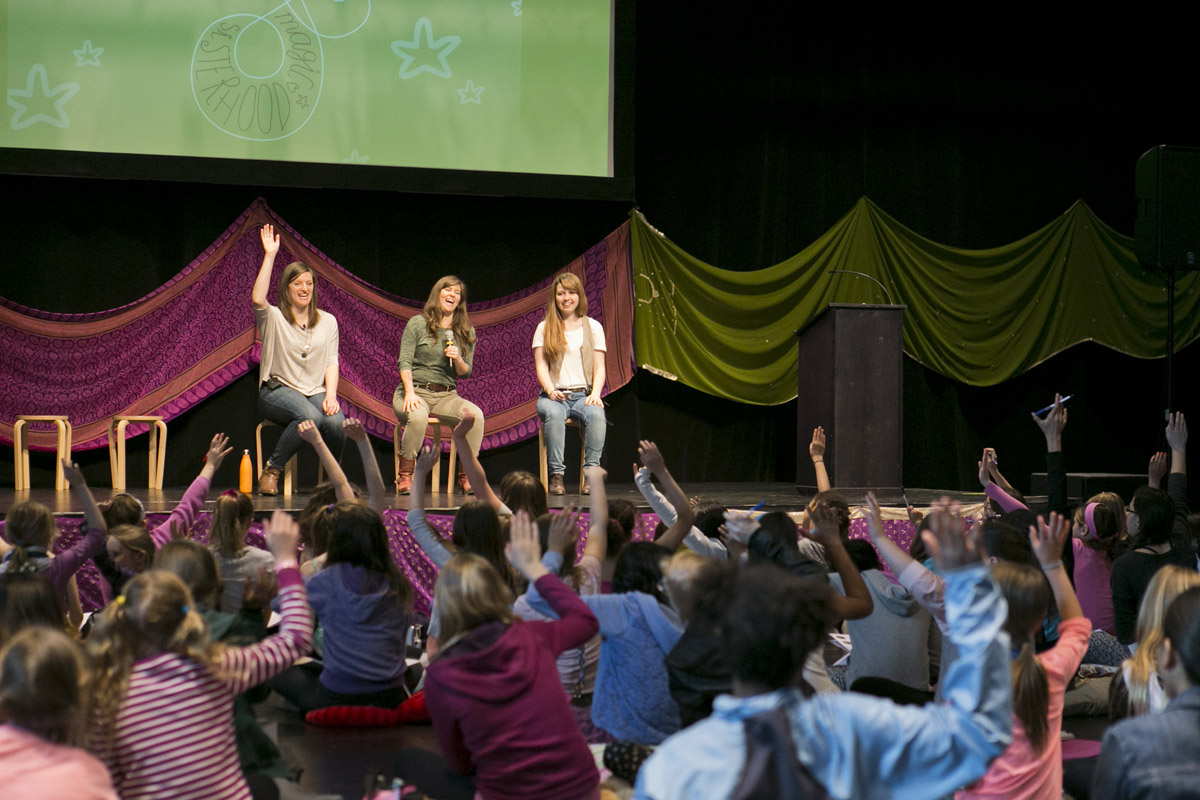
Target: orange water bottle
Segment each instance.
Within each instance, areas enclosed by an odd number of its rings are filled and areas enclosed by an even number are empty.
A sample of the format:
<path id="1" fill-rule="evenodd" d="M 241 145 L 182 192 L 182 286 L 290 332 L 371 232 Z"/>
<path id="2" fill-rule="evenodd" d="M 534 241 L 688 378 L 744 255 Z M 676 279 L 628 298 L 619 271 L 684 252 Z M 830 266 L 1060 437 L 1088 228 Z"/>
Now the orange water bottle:
<path id="1" fill-rule="evenodd" d="M 244 452 L 240 465 L 239 480 L 239 492 L 249 495 L 253 490 L 253 469 L 251 460 L 247 448 Z"/>

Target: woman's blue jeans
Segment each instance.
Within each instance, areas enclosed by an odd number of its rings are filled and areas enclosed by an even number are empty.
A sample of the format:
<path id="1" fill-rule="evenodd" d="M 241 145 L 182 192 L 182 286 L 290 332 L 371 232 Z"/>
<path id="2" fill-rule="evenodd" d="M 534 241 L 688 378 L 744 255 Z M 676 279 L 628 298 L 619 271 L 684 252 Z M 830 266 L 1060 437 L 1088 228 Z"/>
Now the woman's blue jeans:
<path id="1" fill-rule="evenodd" d="M 566 419 L 570 417 L 581 423 L 584 431 L 584 466 L 599 466 L 604 447 L 606 432 L 606 420 L 603 406 L 589 406 L 584 403 L 589 393 L 585 390 L 568 393 L 564 401 L 553 401 L 543 392 L 536 401 L 537 412 L 542 422 L 549 474 L 565 474 L 564 456 Z"/>
<path id="2" fill-rule="evenodd" d="M 324 413 L 322 406 L 326 393 L 322 392 L 308 397 L 289 387 L 283 386 L 273 389 L 264 384 L 260 387 L 259 402 L 259 412 L 266 419 L 283 427 L 283 431 L 273 452 L 264 467 L 274 467 L 281 470 L 301 446 L 302 440 L 297 429 L 302 421 L 310 419 L 315 422 L 322 438 L 336 459 L 340 461 L 345 441 L 342 426 L 345 418 L 342 412 L 331 416 Z"/>

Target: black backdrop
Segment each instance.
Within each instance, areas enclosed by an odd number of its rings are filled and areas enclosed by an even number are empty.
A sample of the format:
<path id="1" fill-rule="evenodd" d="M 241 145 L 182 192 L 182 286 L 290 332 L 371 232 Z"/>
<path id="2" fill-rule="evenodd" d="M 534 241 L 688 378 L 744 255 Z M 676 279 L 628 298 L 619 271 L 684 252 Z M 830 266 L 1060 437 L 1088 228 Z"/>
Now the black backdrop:
<path id="1" fill-rule="evenodd" d="M 922 235 L 960 247 L 986 247 L 1011 242 L 1046 224 L 1080 197 L 1115 229 L 1133 232 L 1133 162 L 1155 143 L 1197 144 L 1195 87 L 1200 76 L 1186 25 L 1165 25 L 1162 35 L 1122 17 L 1080 19 L 1065 11 L 1044 10 L 1042 16 L 964 21 L 861 12 L 853 18 L 801 10 L 643 3 L 635 11 L 636 200 L 653 224 L 694 255 L 729 269 L 757 269 L 792 255 L 829 227 L 863 194 Z M 333 260 L 388 291 L 419 299 L 438 276 L 452 271 L 467 278 L 472 300 L 502 296 L 552 273 L 624 221 L 627 203 L 238 186 L 209 184 L 6 176 L 0 295 L 33 307 L 71 313 L 126 304 L 154 289 L 202 251 L 258 194 Z M 1072 470 L 1141 472 L 1152 449 L 1162 446 L 1163 362 L 1138 361 L 1089 344 L 1074 348 L 1016 379 L 994 388 L 965 388 L 907 360 L 905 375 L 905 482 L 911 486 L 970 489 L 980 446 L 997 445 L 1003 470 L 1023 489 L 1042 462 L 1040 438 L 1027 417 L 1057 390 L 1076 393 L 1066 439 Z M 683 481 L 791 480 L 796 476 L 794 404 L 768 408 L 729 404 L 641 372 L 631 385 L 612 395 L 606 465 L 615 480 L 625 481 L 637 438 L 658 438 Z M 252 375 L 171 424 L 166 484 L 183 486 L 198 468 L 205 441 L 215 429 L 227 429 L 239 447 L 250 447 L 257 418 Z M 485 456 L 490 472 L 537 465 L 533 442 Z M 1194 345 L 1177 358 L 1180 408 L 1195 409 L 1187 390 L 1200 355 Z M 79 454 L 92 481 L 107 484 L 106 452 Z M 130 481 L 145 480 L 140 441 L 132 448 Z M 35 456 L 35 484 L 46 485 L 50 460 Z M 0 483 L 11 481 L 11 463 L 2 459 Z M 391 447 L 376 446 L 389 472 Z M 237 468 L 229 466 L 218 480 L 233 482 Z"/>

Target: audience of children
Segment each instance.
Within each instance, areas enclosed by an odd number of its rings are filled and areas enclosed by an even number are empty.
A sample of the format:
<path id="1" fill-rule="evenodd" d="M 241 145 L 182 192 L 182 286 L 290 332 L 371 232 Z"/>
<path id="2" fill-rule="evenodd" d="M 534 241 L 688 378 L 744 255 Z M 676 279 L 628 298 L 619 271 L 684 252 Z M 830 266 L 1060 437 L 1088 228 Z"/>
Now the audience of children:
<path id="1" fill-rule="evenodd" d="M 1175 413 L 1165 430 L 1171 456 L 1167 490 L 1140 488 L 1130 504 L 1128 553 L 1122 554 L 1126 517 L 1119 496 L 1097 494 L 1068 516 L 1064 488 L 1054 488 L 1049 522 L 1038 521 L 1000 476 L 991 450 L 980 461 L 980 477 L 1005 519 L 967 525 L 944 503 L 925 521 L 934 570 L 901 549 L 885 534 L 877 501 L 867 495 L 869 543 L 848 541 L 849 507 L 822 472 L 826 433 L 815 429 L 810 449 L 820 488 L 799 528 L 786 516 L 692 507 L 653 443 L 642 441 L 634 481 L 666 524 L 655 542 L 628 543 L 637 512 L 608 501 L 602 468 L 588 468 L 591 519 L 582 558 L 575 564 L 576 517 L 571 509 L 545 517 L 545 490 L 529 473 L 509 473 L 495 495 L 476 457 L 463 459 L 480 499 L 460 508 L 449 545 L 423 519 L 424 478 L 437 456 L 427 447 L 416 462 L 409 527 L 439 569 L 430 662 L 424 682 L 442 762 L 423 752 L 401 754 L 396 770 L 437 797 L 599 798 L 600 778 L 571 704 L 611 739 L 605 765 L 636 783 L 637 797 L 867 796 L 1059 798 L 1063 790 L 1061 731 L 1065 692 L 1083 658 L 1093 628 L 1081 605 L 1137 648 L 1113 679 L 1112 715 L 1141 717 L 1109 729 L 1091 796 L 1189 796 L 1200 768 L 1190 736 L 1200 704 L 1200 575 L 1186 518 L 1186 421 Z M 148 532 L 139 503 L 119 494 L 109 505 L 109 550 L 120 588 L 87 640 L 91 663 L 62 632 L 70 576 L 105 544 L 106 523 L 75 466 L 65 471 L 88 516 L 88 534 L 52 559 L 53 516 L 37 503 L 17 503 L 7 515 L 8 552 L 0 578 L 0 760 L 15 786 L 39 773 L 65 776 L 83 797 L 268 797 L 253 758 L 238 752 L 255 720 L 242 692 L 266 681 L 303 711 L 337 704 L 394 708 L 403 701 L 412 589 L 392 559 L 382 518 L 383 480 L 361 424 L 348 419 L 344 429 L 364 459 L 371 506 L 361 503 L 313 424 L 299 426 L 330 474 L 331 486 L 304 516 L 310 528 L 307 594 L 295 561 L 300 529 L 281 511 L 266 525 L 270 554 L 245 545 L 254 506 L 233 492 L 217 499 L 210 549 L 178 538 L 188 529 L 228 448 L 224 436 L 214 437 L 204 469 L 168 522 Z M 821 651 L 828 629 L 844 619 L 851 638 L 850 693 L 832 687 Z M 1045 435 L 1052 483 L 1065 483 L 1061 438 L 1067 415 L 1058 399 L 1048 415 L 1035 419 Z M 280 633 L 267 637 L 260 609 L 276 587 L 267 566 L 279 571 Z M 310 605 L 325 632 L 322 664 L 293 665 L 313 644 Z M 1168 467 L 1162 454 L 1152 457 L 1150 482 Z M 475 421 L 467 414 L 454 432 L 463 442 Z M 937 676 L 938 630 L 949 651 Z M 74 749 L 84 727 L 92 754 Z M 899 587 L 883 575 L 878 557 L 895 573 Z"/>

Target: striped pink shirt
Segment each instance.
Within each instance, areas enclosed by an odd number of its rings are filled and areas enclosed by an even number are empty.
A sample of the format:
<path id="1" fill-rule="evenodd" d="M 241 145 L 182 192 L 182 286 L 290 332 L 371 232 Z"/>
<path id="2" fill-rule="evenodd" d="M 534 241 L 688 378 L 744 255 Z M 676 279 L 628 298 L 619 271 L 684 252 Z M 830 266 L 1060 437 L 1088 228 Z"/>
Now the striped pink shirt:
<path id="1" fill-rule="evenodd" d="M 116 732 L 112 742 L 93 741 L 93 749 L 110 771 L 114 785 L 123 800 L 142 798 L 184 798 L 249 800 L 251 796 L 240 769 L 232 720 L 233 697 L 281 672 L 309 650 L 312 640 L 312 620 L 300 571 L 290 567 L 279 572 L 281 621 L 279 633 L 247 648 L 227 648 L 221 655 L 216 672 L 174 653 L 165 653 L 139 660 L 132 667 L 127 693 L 116 719 Z"/>

